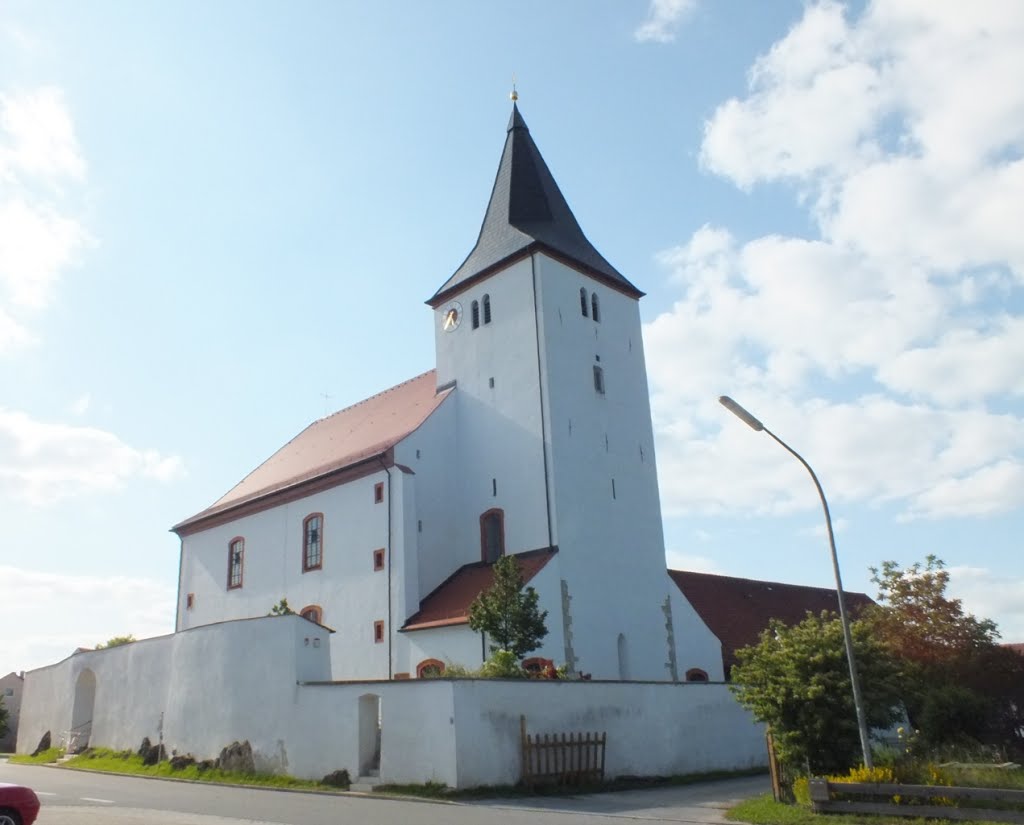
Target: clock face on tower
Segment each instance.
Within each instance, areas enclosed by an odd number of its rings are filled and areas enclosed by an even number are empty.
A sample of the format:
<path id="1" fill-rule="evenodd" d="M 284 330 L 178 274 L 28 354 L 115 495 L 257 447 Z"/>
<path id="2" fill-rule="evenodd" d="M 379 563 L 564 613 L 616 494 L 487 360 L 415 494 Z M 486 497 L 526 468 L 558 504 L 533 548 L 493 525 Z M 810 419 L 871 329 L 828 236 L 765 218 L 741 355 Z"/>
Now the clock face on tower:
<path id="1" fill-rule="evenodd" d="M 442 327 L 445 332 L 450 332 L 455 330 L 459 325 L 462 319 L 463 310 L 461 304 L 456 301 L 452 301 L 444 309 L 442 315 Z"/>

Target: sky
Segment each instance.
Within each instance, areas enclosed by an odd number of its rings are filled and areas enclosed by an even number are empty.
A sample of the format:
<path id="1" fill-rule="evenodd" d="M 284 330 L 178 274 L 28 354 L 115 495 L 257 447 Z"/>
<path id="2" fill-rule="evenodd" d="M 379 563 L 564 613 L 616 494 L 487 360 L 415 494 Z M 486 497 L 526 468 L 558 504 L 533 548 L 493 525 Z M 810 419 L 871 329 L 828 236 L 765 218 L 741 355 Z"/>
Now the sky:
<path id="1" fill-rule="evenodd" d="M 1017 0 L 832 2 L 776 0 L 525 0 L 516 4 L 375 2 L 0 0 L 0 674 L 43 666 L 116 635 L 152 636 L 172 632 L 180 544 L 169 527 L 206 507 L 310 422 L 433 367 L 433 315 L 424 302 L 454 272 L 476 240 L 504 141 L 514 77 L 521 114 L 588 237 L 640 289 L 668 562 L 675 568 L 834 587 L 821 504 L 805 469 L 766 435 L 752 431 L 716 402 L 729 394 L 811 462 L 828 496 L 846 588 L 875 595 L 870 568 L 890 559 L 907 566 L 935 553 L 951 571 L 950 591 L 971 613 L 997 621 L 1005 641 L 1024 641 L 1024 164 L 1024 5 Z"/>

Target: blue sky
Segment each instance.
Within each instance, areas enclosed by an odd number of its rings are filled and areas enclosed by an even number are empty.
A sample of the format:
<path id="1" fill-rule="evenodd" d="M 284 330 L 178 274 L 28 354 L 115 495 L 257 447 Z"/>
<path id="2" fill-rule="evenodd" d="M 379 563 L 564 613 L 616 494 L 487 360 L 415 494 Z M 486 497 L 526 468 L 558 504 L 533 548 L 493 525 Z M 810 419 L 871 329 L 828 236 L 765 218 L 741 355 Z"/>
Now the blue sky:
<path id="1" fill-rule="evenodd" d="M 1007 641 L 1024 641 L 1024 304 L 1024 87 L 1024 8 L 1014 0 L 960 6 L 913 0 L 861 3 L 668 0 L 491 3 L 145 3 L 6 0 L 0 17 L 0 673 L 43 665 L 117 634 L 154 635 L 172 630 L 179 544 L 167 528 L 208 505 L 312 420 L 433 367 L 432 315 L 423 302 L 455 270 L 475 241 L 503 143 L 513 73 L 526 122 L 590 240 L 641 289 L 669 564 L 678 567 L 828 586 L 832 580 L 819 503 L 804 470 L 764 435 L 754 434 L 715 402 L 729 393 L 810 460 L 830 497 L 846 586 L 871 592 L 868 568 L 890 558 L 908 565 L 935 552 L 952 570 L 952 590 L 972 612 L 997 620 Z"/>

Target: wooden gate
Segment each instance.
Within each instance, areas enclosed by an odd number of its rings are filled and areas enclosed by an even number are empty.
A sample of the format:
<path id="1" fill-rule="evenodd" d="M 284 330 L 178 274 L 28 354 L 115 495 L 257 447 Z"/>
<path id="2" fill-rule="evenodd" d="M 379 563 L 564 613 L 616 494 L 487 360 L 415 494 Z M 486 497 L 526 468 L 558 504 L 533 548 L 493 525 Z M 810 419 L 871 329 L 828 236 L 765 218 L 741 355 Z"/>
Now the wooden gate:
<path id="1" fill-rule="evenodd" d="M 526 731 L 526 717 L 521 715 L 522 784 L 529 786 L 541 784 L 566 785 L 578 785 L 599 783 L 604 780 L 606 733 L 578 732 L 530 735 Z"/>

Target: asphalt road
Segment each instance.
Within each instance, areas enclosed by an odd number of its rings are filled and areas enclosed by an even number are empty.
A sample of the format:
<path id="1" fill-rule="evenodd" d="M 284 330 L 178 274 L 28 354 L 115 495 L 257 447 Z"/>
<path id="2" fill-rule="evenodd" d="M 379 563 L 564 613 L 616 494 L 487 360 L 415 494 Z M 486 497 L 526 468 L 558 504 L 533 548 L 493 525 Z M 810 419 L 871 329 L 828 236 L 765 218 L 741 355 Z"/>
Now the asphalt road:
<path id="1" fill-rule="evenodd" d="M 0 781 L 29 785 L 37 792 L 43 805 L 37 825 L 284 825 L 336 825 L 341 822 L 374 825 L 404 825 L 413 821 L 425 825 L 526 825 L 612 825 L 611 820 L 644 820 L 650 822 L 723 823 L 722 812 L 734 802 L 770 790 L 767 776 L 674 787 L 590 795 L 449 803 L 343 795 L 328 795 L 167 781 L 93 773 L 48 767 L 13 765 L 0 761 Z"/>

